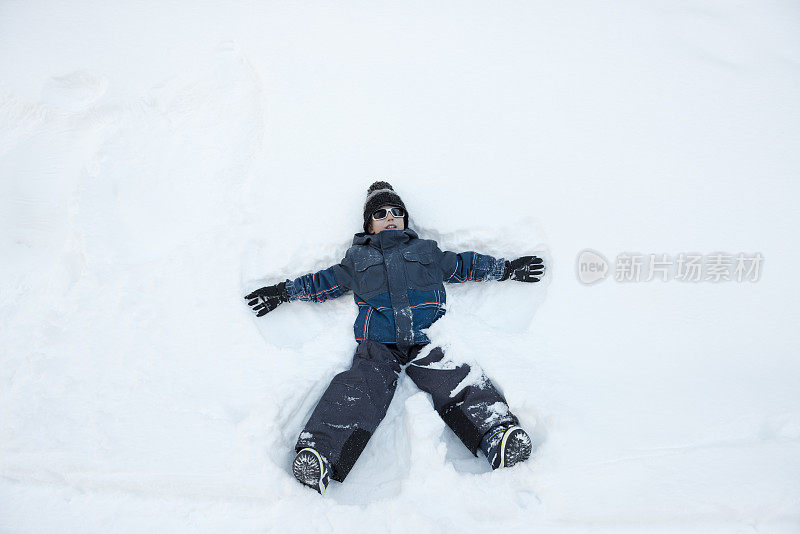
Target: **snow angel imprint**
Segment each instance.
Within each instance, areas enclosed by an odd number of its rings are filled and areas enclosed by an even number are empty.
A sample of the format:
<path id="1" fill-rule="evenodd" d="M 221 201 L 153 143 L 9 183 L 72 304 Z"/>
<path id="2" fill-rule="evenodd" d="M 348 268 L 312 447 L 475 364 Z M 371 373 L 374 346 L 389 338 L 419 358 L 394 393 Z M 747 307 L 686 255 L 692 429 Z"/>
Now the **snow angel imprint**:
<path id="1" fill-rule="evenodd" d="M 445 356 L 441 348 L 435 347 L 419 359 L 420 350 L 431 342 L 423 331 L 445 314 L 445 283 L 456 283 L 513 280 L 523 282 L 538 282 L 544 274 L 543 260 L 535 256 L 525 256 L 510 261 L 470 251 L 458 253 L 440 250 L 435 241 L 422 239 L 408 226 L 408 213 L 402 200 L 389 183 L 378 181 L 369 186 L 363 212 L 363 231 L 356 234 L 340 264 L 254 291 L 245 298 L 259 318 L 283 303 L 297 300 L 320 302 L 352 292 L 359 311 L 352 330 L 358 345 L 351 368 L 335 376 L 319 401 L 299 437 L 291 470 L 299 482 L 323 494 L 330 479 L 343 482 L 383 418 L 393 396 L 402 367 L 417 386 L 431 395 L 435 408 L 443 420 L 474 455 L 481 451 L 493 468 L 509 467 L 530 457 L 531 440 L 510 410 L 504 398 L 480 369 L 464 363 L 452 369 L 439 365 Z M 464 378 L 474 370 L 483 379 L 463 386 Z"/>

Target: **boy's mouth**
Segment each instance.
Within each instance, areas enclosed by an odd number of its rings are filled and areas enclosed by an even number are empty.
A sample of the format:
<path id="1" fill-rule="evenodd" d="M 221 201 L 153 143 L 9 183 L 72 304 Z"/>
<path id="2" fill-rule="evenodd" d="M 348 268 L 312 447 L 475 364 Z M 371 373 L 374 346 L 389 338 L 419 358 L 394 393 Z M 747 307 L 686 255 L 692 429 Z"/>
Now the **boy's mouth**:
<path id="1" fill-rule="evenodd" d="M 392 224 L 388 224 L 390 225 L 387 225 L 387 229 L 395 229 L 397 228 L 396 225 Z"/>

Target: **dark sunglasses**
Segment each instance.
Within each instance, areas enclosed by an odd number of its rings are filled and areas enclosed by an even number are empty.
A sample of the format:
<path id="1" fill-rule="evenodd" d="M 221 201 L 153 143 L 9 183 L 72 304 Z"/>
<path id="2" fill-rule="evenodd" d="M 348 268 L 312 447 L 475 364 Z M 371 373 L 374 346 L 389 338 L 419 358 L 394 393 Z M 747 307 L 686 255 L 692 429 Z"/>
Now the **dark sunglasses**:
<path id="1" fill-rule="evenodd" d="M 377 210 L 373 212 L 372 217 L 373 220 L 380 220 L 385 219 L 390 210 L 393 217 L 399 218 L 405 216 L 405 209 L 398 207 L 393 207 L 389 210 L 382 208 Z"/>

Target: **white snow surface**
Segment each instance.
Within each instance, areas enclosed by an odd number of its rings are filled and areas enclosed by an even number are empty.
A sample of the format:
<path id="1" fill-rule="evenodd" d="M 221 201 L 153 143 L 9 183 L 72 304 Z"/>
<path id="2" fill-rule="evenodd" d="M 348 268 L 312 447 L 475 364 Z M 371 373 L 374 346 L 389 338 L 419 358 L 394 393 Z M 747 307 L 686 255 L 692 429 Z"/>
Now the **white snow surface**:
<path id="1" fill-rule="evenodd" d="M 800 532 L 800 347 L 797 228 L 800 223 L 800 7 L 793 1 L 517 2 L 30 2 L 5 0 L 0 12 L 0 532 L 467 532 L 747 532 Z M 449 313 L 430 330 L 453 362 L 477 361 L 502 391 L 535 442 L 530 462 L 495 472 L 468 452 L 434 412 L 430 399 L 403 375 L 388 414 L 344 484 L 333 483 L 324 499 L 296 482 L 289 471 L 294 443 L 323 389 L 352 360 L 355 306 L 350 295 L 322 304 L 290 303 L 257 320 L 241 298 L 249 290 L 337 263 L 359 226 L 366 188 L 374 179 L 390 180 L 410 210 L 413 229 L 451 250 L 472 250 L 509 258 L 538 251 L 549 264 L 543 283 L 476 283 L 448 287 Z M 761 252 L 765 260 L 759 282 L 660 282 L 580 284 L 575 275 L 575 256 L 587 246 L 613 259 L 618 253 Z"/>

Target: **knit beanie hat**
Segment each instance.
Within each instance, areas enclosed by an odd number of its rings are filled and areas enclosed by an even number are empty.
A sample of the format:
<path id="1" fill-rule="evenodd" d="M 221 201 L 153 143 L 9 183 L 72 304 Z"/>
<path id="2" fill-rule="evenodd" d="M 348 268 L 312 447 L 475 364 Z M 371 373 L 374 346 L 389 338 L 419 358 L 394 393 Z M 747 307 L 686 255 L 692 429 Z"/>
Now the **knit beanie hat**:
<path id="1" fill-rule="evenodd" d="M 369 227 L 372 213 L 382 206 L 394 206 L 403 208 L 405 211 L 404 218 L 404 227 L 408 229 L 408 212 L 404 204 L 400 198 L 389 183 L 384 181 L 375 181 L 368 189 L 363 213 L 364 221 L 364 232 L 369 234 Z"/>

